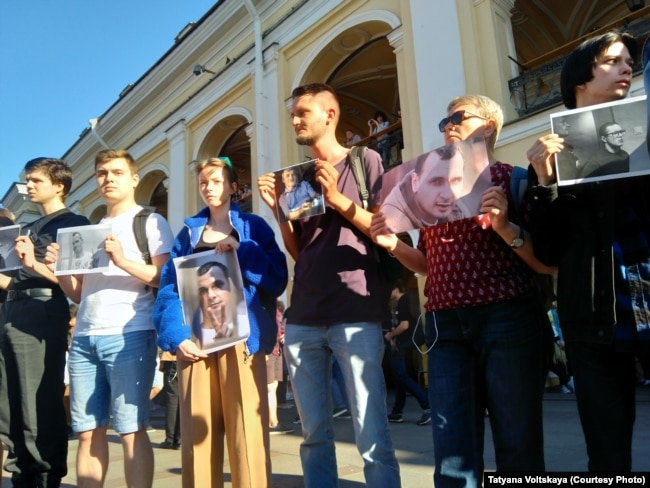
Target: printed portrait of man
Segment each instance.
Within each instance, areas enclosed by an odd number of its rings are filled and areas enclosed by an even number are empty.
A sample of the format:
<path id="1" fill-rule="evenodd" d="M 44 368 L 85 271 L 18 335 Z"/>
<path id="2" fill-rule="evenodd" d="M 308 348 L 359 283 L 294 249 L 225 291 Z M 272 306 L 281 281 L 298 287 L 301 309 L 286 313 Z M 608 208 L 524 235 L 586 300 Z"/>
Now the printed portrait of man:
<path id="1" fill-rule="evenodd" d="M 598 135 L 598 143 L 597 150 L 592 153 L 585 164 L 579 170 L 578 176 L 582 178 L 602 176 L 624 173 L 629 172 L 630 166 L 630 159 L 629 155 L 623 148 L 625 141 L 626 130 L 619 124 L 613 121 L 602 124 L 599 128 Z"/>
<path id="2" fill-rule="evenodd" d="M 235 331 L 236 323 L 236 305 L 237 296 L 233 292 L 233 287 L 228 268 L 222 263 L 215 261 L 208 261 L 197 268 L 197 278 L 199 305 L 199 310 L 194 322 L 194 332 L 202 347 L 219 339 L 231 337 Z"/>
<path id="3" fill-rule="evenodd" d="M 322 207 L 317 204 L 322 203 L 321 196 L 306 179 L 300 179 L 296 168 L 287 168 L 281 172 L 281 178 L 284 190 L 278 198 L 278 205 L 285 220 L 292 220 L 299 219 L 322 213 Z"/>
<path id="4" fill-rule="evenodd" d="M 395 233 L 461 219 L 472 215 L 458 203 L 464 189 L 464 162 L 463 155 L 457 144 L 450 144 L 436 149 L 418 158 L 413 170 L 405 174 L 401 180 L 389 193 L 382 204 L 381 211 L 385 215 L 388 230 Z"/>

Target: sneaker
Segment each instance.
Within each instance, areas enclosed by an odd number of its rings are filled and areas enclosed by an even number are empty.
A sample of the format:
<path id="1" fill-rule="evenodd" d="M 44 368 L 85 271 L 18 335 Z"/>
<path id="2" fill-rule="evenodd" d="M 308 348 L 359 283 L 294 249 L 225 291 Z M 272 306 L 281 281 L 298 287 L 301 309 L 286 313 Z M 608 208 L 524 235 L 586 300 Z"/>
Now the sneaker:
<path id="1" fill-rule="evenodd" d="M 574 380 L 572 376 L 571 376 L 568 382 L 567 381 L 567 385 L 574 393 L 575 391 Z"/>
<path id="2" fill-rule="evenodd" d="M 165 440 L 159 444 L 159 448 L 164 449 L 179 450 L 180 448 L 180 442 L 178 443 L 174 443 L 167 440 Z"/>
<path id="3" fill-rule="evenodd" d="M 272 435 L 285 434 L 293 432 L 294 430 L 293 428 L 282 425 L 284 424 L 278 423 L 277 425 L 270 427 L 269 428 L 269 434 Z"/>
<path id="4" fill-rule="evenodd" d="M 347 418 L 347 419 L 351 418 L 350 412 L 349 412 L 347 408 L 342 407 L 340 408 L 335 408 L 333 411 L 333 415 L 332 413 L 333 418 L 339 418 L 343 419 Z"/>
<path id="5" fill-rule="evenodd" d="M 301 424 L 301 421 L 300 416 L 296 416 L 292 422 L 292 423 L 298 425 L 296 424 Z"/>
<path id="6" fill-rule="evenodd" d="M 342 413 L 336 418 L 341 419 L 351 419 L 351 412 L 346 408 L 343 413 Z"/>
<path id="7" fill-rule="evenodd" d="M 562 385 L 560 391 L 561 389 L 561 393 L 565 394 L 569 394 L 573 393 L 573 390 L 569 387 L 566 385 Z"/>
<path id="8" fill-rule="evenodd" d="M 281 403 L 277 405 L 277 408 L 280 409 L 290 409 L 294 407 L 295 406 L 291 403 L 285 402 L 287 403 Z"/>
<path id="9" fill-rule="evenodd" d="M 421 418 L 415 423 L 420 426 L 429 425 L 431 422 L 431 414 L 428 412 L 423 412 Z"/>
<path id="10" fill-rule="evenodd" d="M 388 421 L 394 423 L 403 423 L 404 421 L 402 414 L 398 413 L 392 413 L 388 414 Z"/>

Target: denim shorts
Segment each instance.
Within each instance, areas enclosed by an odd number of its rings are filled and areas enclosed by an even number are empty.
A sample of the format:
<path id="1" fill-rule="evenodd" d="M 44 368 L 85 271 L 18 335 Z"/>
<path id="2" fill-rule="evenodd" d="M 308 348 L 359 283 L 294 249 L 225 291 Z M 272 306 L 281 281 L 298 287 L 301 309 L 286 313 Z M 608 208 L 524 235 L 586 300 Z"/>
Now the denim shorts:
<path id="1" fill-rule="evenodd" d="M 120 434 L 132 433 L 147 427 L 149 421 L 150 403 L 149 399 L 156 365 L 156 356 L 155 331 L 138 331 L 120 335 L 74 337 L 68 360 L 69 367 L 71 396 L 70 401 L 72 428 L 75 432 L 83 432 L 108 426 L 112 415 L 114 430 Z"/>

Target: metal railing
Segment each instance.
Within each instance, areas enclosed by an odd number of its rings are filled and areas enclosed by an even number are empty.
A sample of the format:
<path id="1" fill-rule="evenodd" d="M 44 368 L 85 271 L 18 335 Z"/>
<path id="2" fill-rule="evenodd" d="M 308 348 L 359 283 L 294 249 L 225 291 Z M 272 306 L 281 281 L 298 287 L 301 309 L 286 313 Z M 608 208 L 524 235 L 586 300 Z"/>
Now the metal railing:
<path id="1" fill-rule="evenodd" d="M 548 108 L 562 103 L 560 83 L 560 75 L 563 64 L 569 54 L 547 62 L 533 69 L 526 70 L 518 77 L 509 80 L 510 99 L 518 113 L 519 117 L 527 116 L 544 110 Z M 650 33 L 650 18 L 642 18 L 623 26 L 623 30 L 631 34 L 639 40 L 639 51 L 636 62 L 633 68 L 635 75 L 642 71 L 640 49 L 645 39 Z"/>
<path id="2" fill-rule="evenodd" d="M 401 152 L 404 146 L 403 143 L 402 122 L 400 119 L 385 129 L 362 139 L 355 144 L 358 145 L 365 145 L 375 150 L 381 155 L 384 168 L 388 168 L 402 163 L 402 157 Z M 377 139 L 382 136 L 386 136 L 381 139 Z"/>

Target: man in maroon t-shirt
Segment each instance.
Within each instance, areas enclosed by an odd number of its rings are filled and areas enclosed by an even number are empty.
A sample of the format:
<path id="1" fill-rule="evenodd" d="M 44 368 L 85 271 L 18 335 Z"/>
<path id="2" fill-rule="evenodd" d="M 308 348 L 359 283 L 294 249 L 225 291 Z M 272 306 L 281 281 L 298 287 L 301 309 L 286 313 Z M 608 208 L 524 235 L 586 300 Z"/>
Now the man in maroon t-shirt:
<path id="1" fill-rule="evenodd" d="M 294 88 L 291 120 L 298 144 L 310 147 L 311 159 L 316 159 L 316 179 L 322 186 L 327 212 L 296 222 L 282 222 L 280 227 L 285 246 L 296 262 L 293 288 L 285 335 L 285 351 L 298 411 L 301 417 L 304 439 L 300 450 L 305 486 L 337 486 L 338 478 L 334 449 L 331 389 L 332 356 L 336 358 L 343 373 L 352 416 L 357 447 L 364 460 L 365 481 L 368 486 L 400 487 L 399 469 L 390 440 L 385 401 L 386 391 L 381 364 L 384 348 L 381 325 L 387 307 L 380 290 L 376 256 L 369 234 L 371 213 L 363 209 L 356 182 L 349 163 L 349 149 L 338 143 L 335 132 L 341 111 L 333 88 L 323 84 L 312 84 Z M 382 170 L 381 159 L 375 151 L 366 150 L 364 156 L 368 187 L 375 196 Z M 262 199 L 276 212 L 274 174 L 260 176 L 258 183 Z"/>

